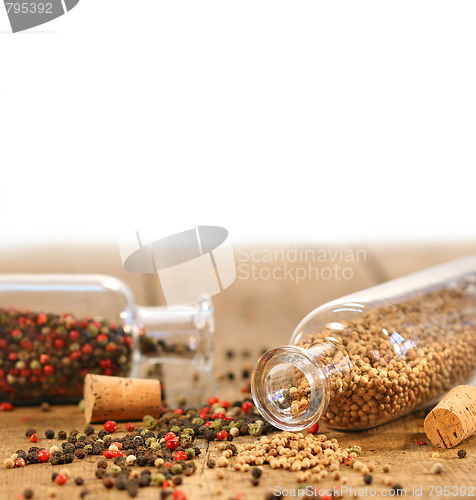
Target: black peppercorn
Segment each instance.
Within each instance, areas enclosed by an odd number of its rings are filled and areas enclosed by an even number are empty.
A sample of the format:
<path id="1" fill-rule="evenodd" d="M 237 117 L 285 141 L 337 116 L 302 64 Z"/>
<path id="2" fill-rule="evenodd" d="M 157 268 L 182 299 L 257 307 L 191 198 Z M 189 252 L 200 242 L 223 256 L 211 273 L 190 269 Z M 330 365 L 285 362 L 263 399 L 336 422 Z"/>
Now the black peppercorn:
<path id="1" fill-rule="evenodd" d="M 42 402 L 40 406 L 41 411 L 46 412 L 50 411 L 50 404 L 47 402 Z"/>
<path id="2" fill-rule="evenodd" d="M 58 433 L 58 439 L 63 440 L 67 438 L 66 432 L 62 430 L 61 429 Z"/>
<path id="3" fill-rule="evenodd" d="M 394 492 L 394 496 L 401 496 L 405 494 L 405 491 L 401 485 L 397 484 L 396 484 L 390 489 Z"/>
<path id="4" fill-rule="evenodd" d="M 35 464 L 39 463 L 38 454 L 37 452 L 29 452 L 26 457 L 26 462 L 27 462 L 31 464 Z"/>
<path id="5" fill-rule="evenodd" d="M 57 472 L 53 472 L 51 476 L 51 480 L 53 481 L 57 478 L 55 477 L 59 474 Z"/>
<path id="6" fill-rule="evenodd" d="M 262 474 L 262 470 L 258 467 L 253 467 L 251 470 L 252 476 L 259 479 L 260 478 Z"/>
<path id="7" fill-rule="evenodd" d="M 69 452 L 64 454 L 64 459 L 65 463 L 72 463 L 74 460 L 74 453 L 71 453 Z"/>
<path id="8" fill-rule="evenodd" d="M 81 491 L 80 496 L 82 498 L 84 498 L 90 495 L 90 491 L 86 489 L 85 489 Z"/>
<path id="9" fill-rule="evenodd" d="M 180 476 L 174 476 L 173 481 L 174 485 L 177 486 L 181 485 L 183 482 L 183 478 Z"/>
<path id="10" fill-rule="evenodd" d="M 37 433 L 36 429 L 30 428 L 25 432 L 25 436 L 28 438 L 30 438 L 31 435 Z"/>
<path id="11" fill-rule="evenodd" d="M 45 437 L 48 439 L 53 439 L 55 435 L 55 432 L 53 430 L 49 429 L 45 431 Z"/>
<path id="12" fill-rule="evenodd" d="M 102 468 L 98 468 L 97 470 L 96 468 L 95 474 L 96 478 L 101 479 L 105 476 L 106 472 L 106 469 Z"/>
<path id="13" fill-rule="evenodd" d="M 93 426 L 89 425 L 87 426 L 86 426 L 84 430 L 84 434 L 87 436 L 93 435 L 95 431 Z"/>
<path id="14" fill-rule="evenodd" d="M 84 450 L 85 449 L 77 449 L 74 454 L 76 458 L 80 459 L 84 459 L 85 458 L 87 454 Z"/>
<path id="15" fill-rule="evenodd" d="M 101 430 L 98 434 L 99 439 L 103 439 L 105 435 L 106 436 L 108 434 L 105 430 Z"/>
<path id="16" fill-rule="evenodd" d="M 259 485 L 259 478 L 253 477 L 251 480 L 251 485 L 255 487 Z"/>
<path id="17" fill-rule="evenodd" d="M 114 478 L 111 476 L 104 476 L 103 479 L 103 485 L 108 489 L 109 489 L 115 486 L 115 478 Z"/>
<path id="18" fill-rule="evenodd" d="M 365 484 L 369 485 L 371 484 L 373 480 L 373 476 L 370 474 L 365 474 L 364 476 L 364 480 Z"/>
<path id="19" fill-rule="evenodd" d="M 78 477 L 76 478 L 75 479 L 75 484 L 79 486 L 84 484 L 84 481 L 82 477 Z"/>
<path id="20" fill-rule="evenodd" d="M 126 489 L 126 485 L 127 483 L 125 478 L 121 478 L 117 477 L 116 480 L 116 486 L 118 490 L 124 490 Z"/>
<path id="21" fill-rule="evenodd" d="M 36 452 L 40 451 L 40 448 L 35 446 L 33 446 L 28 449 L 28 453 L 34 452 L 38 453 Z"/>
<path id="22" fill-rule="evenodd" d="M 461 458 L 461 459 L 466 457 L 467 453 L 465 449 L 460 449 L 458 452 L 458 457 Z"/>
<path id="23" fill-rule="evenodd" d="M 33 490 L 29 489 L 25 489 L 23 493 L 23 497 L 26 499 L 30 499 L 33 498 L 34 494 Z"/>

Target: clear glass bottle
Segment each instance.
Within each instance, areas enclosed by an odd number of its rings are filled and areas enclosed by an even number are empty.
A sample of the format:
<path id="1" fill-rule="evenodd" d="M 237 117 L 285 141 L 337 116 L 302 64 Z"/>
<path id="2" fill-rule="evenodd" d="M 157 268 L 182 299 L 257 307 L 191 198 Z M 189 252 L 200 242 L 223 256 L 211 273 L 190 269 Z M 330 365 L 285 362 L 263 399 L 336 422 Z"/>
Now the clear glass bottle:
<path id="1" fill-rule="evenodd" d="M 320 306 L 303 319 L 294 332 L 289 345 L 274 348 L 266 352 L 259 360 L 252 376 L 252 393 L 255 404 L 265 418 L 277 428 L 294 431 L 308 428 L 319 420 L 328 422 L 331 427 L 344 430 L 364 429 L 385 423 L 419 408 L 434 404 L 444 393 L 457 384 L 466 383 L 474 376 L 476 369 L 476 256 L 471 256 L 418 272 L 344 297 Z"/>
<path id="2" fill-rule="evenodd" d="M 45 401 L 62 402 L 77 400 L 82 396 L 83 380 L 86 373 L 125 376 L 145 376 L 148 367 L 172 361 L 189 362 L 197 372 L 211 372 L 213 356 L 214 313 L 211 301 L 205 299 L 195 305 L 169 311 L 161 307 L 136 307 L 132 291 L 125 283 L 111 276 L 79 274 L 9 274 L 0 276 L 0 400 L 34 403 Z"/>

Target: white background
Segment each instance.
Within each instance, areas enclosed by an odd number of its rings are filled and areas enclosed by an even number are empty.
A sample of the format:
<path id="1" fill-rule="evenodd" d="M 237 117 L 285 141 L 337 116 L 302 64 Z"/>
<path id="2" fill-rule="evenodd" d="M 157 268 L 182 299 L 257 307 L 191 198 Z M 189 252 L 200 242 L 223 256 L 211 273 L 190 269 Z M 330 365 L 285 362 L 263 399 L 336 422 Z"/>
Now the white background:
<path id="1" fill-rule="evenodd" d="M 476 38 L 474 2 L 406 1 L 318 2 L 242 1 L 81 0 L 77 7 L 63 17 L 25 33 L 11 34 L 5 11 L 0 5 L 0 246 L 36 241 L 107 238 L 119 229 L 151 226 L 187 228 L 199 224 L 217 224 L 228 228 L 234 240 L 340 242 L 371 240 L 448 240 L 475 237 Z"/>

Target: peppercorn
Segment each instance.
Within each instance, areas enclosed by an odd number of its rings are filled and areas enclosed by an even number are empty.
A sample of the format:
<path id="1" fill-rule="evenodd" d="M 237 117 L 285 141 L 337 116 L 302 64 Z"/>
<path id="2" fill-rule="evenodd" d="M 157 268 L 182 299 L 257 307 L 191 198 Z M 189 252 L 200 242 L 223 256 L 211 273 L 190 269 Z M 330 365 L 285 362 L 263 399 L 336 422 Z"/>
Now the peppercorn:
<path id="1" fill-rule="evenodd" d="M 47 402 L 42 402 L 40 406 L 41 411 L 46 412 L 50 411 L 50 404 Z"/>
<path id="2" fill-rule="evenodd" d="M 57 474 L 54 480 L 55 483 L 59 485 L 64 485 L 67 481 L 68 478 L 67 477 L 65 474 Z"/>
<path id="3" fill-rule="evenodd" d="M 55 432 L 53 430 L 49 429 L 45 431 L 45 437 L 48 439 L 53 439 L 55 435 Z"/>
<path id="4" fill-rule="evenodd" d="M 468 452 L 464 449 L 460 449 L 459 451 L 458 449 L 458 457 L 462 459 L 466 457 L 467 453 Z"/>
<path id="5" fill-rule="evenodd" d="M 90 425 L 87 425 L 84 430 L 84 434 L 87 436 L 89 436 L 95 433 L 94 427 Z"/>
<path id="6" fill-rule="evenodd" d="M 80 494 L 80 498 L 84 498 L 90 495 L 92 493 L 89 490 L 85 489 L 83 489 Z"/>
<path id="7" fill-rule="evenodd" d="M 262 474 L 262 470 L 258 467 L 253 467 L 251 470 L 252 476 L 259 479 L 260 478 Z"/>
<path id="8" fill-rule="evenodd" d="M 431 471 L 434 474 L 440 474 L 443 470 L 443 465 L 440 463 L 438 462 L 433 464 Z"/>
<path id="9" fill-rule="evenodd" d="M 63 440 L 67 438 L 66 432 L 62 430 L 61 429 L 58 433 L 58 439 Z"/>
<path id="10" fill-rule="evenodd" d="M 36 452 L 31 452 L 27 454 L 26 458 L 26 462 L 31 464 L 35 464 L 39 463 L 38 453 Z"/>
<path id="11" fill-rule="evenodd" d="M 216 464 L 215 460 L 211 459 L 208 459 L 206 463 L 207 467 L 210 468 L 215 468 Z"/>
<path id="12" fill-rule="evenodd" d="M 83 449 L 79 449 L 75 451 L 75 457 L 79 459 L 83 459 L 85 458 L 87 454 L 85 450 Z"/>
<path id="13" fill-rule="evenodd" d="M 35 429 L 31 428 L 30 428 L 25 432 L 25 436 L 29 439 L 32 434 L 36 434 L 38 432 Z"/>
<path id="14" fill-rule="evenodd" d="M 95 474 L 96 478 L 101 479 L 106 475 L 106 469 L 102 468 L 98 468 L 97 470 L 96 468 Z"/>
<path id="15" fill-rule="evenodd" d="M 405 495 L 405 491 L 401 485 L 399 484 L 395 484 L 391 489 L 393 492 L 394 496 L 400 496 Z"/>
<path id="16" fill-rule="evenodd" d="M 364 480 L 365 484 L 369 485 L 371 484 L 373 480 L 373 476 L 370 474 L 365 474 L 364 476 Z"/>
<path id="17" fill-rule="evenodd" d="M 33 490 L 29 489 L 25 489 L 23 493 L 23 497 L 26 499 L 30 499 L 33 498 L 34 494 Z"/>
<path id="18" fill-rule="evenodd" d="M 108 489 L 110 489 L 114 487 L 115 485 L 115 478 L 114 478 L 111 476 L 106 475 L 102 477 L 103 485 Z"/>
<path id="19" fill-rule="evenodd" d="M 259 478 L 253 477 L 251 480 L 251 485 L 255 487 L 259 485 Z"/>

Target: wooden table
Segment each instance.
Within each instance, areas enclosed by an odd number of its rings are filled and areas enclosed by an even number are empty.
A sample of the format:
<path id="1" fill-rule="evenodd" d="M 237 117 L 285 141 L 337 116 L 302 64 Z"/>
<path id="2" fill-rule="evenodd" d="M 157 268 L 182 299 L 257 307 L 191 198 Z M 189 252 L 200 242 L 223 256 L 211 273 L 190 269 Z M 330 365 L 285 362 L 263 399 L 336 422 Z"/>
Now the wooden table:
<path id="1" fill-rule="evenodd" d="M 253 365 L 263 348 L 286 343 L 298 322 L 313 308 L 328 300 L 425 267 L 476 252 L 476 243 L 462 245 L 403 247 L 367 247 L 366 260 L 352 263 L 353 277 L 348 280 L 305 280 L 298 283 L 284 279 L 244 279 L 239 267 L 236 283 L 214 298 L 216 310 L 216 372 L 226 376 L 233 372 L 235 380 L 224 389 L 235 391 L 236 400 L 244 395 L 236 393 L 243 382 L 240 376 L 244 364 L 243 351 L 252 351 L 246 363 Z M 476 438 L 472 438 L 462 445 L 468 452 L 468 458 L 457 459 L 457 450 L 439 451 L 440 459 L 431 458 L 434 448 L 430 445 L 418 445 L 417 441 L 425 441 L 422 415 L 412 415 L 375 429 L 359 433 L 325 432 L 331 437 L 336 436 L 343 447 L 359 444 L 363 450 L 362 460 L 373 460 L 377 465 L 373 483 L 359 497 L 371 497 L 373 492 L 388 491 L 383 482 L 382 465 L 390 463 L 391 471 L 387 474 L 406 489 L 407 496 L 412 496 L 412 489 L 422 487 L 422 498 L 455 498 L 453 487 L 475 488 L 472 492 L 476 497 Z M 102 253 L 95 249 L 65 252 L 58 256 L 46 251 L 42 254 L 31 252 L 1 257 L 0 272 L 102 272 L 118 276 L 131 284 L 139 303 L 153 305 L 160 296 L 158 280 L 152 275 L 136 275 L 123 271 L 116 249 L 115 244 Z M 200 442 L 204 452 L 199 459 L 199 468 L 195 475 L 184 479 L 183 489 L 190 499 L 234 498 L 235 493 L 246 492 L 246 499 L 261 499 L 276 486 L 289 489 L 297 487 L 293 473 L 281 470 L 271 470 L 266 466 L 259 487 L 250 486 L 250 473 L 239 473 L 227 468 L 225 480 L 217 480 L 216 471 L 205 468 L 205 458 L 218 456 L 217 443 Z M 51 413 L 43 413 L 37 408 L 17 408 L 9 413 L 0 413 L 0 456 L 2 460 L 20 448 L 28 449 L 30 443 L 24 434 L 28 427 L 35 427 L 42 436 L 47 428 L 68 430 L 84 428 L 83 416 L 75 406 L 52 407 Z M 0 463 L 0 500 L 15 499 L 27 486 L 35 490 L 35 499 L 45 499 L 49 488 L 53 486 L 58 492 L 57 498 L 78 498 L 82 488 L 74 485 L 72 480 L 64 487 L 54 486 L 50 478 L 52 472 L 63 467 L 44 464 L 28 466 L 22 469 L 5 470 Z M 67 465 L 74 476 L 83 476 L 87 488 L 95 493 L 97 499 L 129 498 L 126 492 L 106 490 L 94 476 L 96 456 Z M 343 466 L 343 475 L 348 476 L 350 487 L 361 491 L 366 486 L 358 473 Z M 158 499 L 158 489 L 150 487 L 141 490 L 138 498 Z M 445 468 L 441 475 L 433 475 L 430 471 L 434 461 L 440 461 Z M 334 487 L 334 481 L 327 479 L 315 486 L 326 489 Z M 271 270 L 282 265 L 280 261 L 258 264 Z M 235 357 L 231 360 L 225 357 L 224 352 L 234 349 Z M 47 446 L 55 443 L 42 438 L 39 444 Z M 240 249 L 237 253 L 237 266 L 243 253 Z M 236 442 L 248 442 L 252 438 L 239 438 Z"/>
<path id="2" fill-rule="evenodd" d="M 353 490 L 358 492 L 360 498 L 372 497 L 371 488 L 377 493 L 383 491 L 388 494 L 389 488 L 382 483 L 386 475 L 405 488 L 407 496 L 412 496 L 413 488 L 422 488 L 422 498 L 450 498 L 443 495 L 445 485 L 449 487 L 450 494 L 454 487 L 466 486 L 476 496 L 476 436 L 461 444 L 467 451 L 467 459 L 457 458 L 457 450 L 437 450 L 431 445 L 418 445 L 419 440 L 427 442 L 423 429 L 423 413 L 406 417 L 378 428 L 358 433 L 345 433 L 324 429 L 327 436 L 337 438 L 341 446 L 347 447 L 357 444 L 362 447 L 362 460 L 375 462 L 374 482 L 369 486 L 365 485 L 361 474 L 345 466 L 341 466 L 342 475 L 348 477 L 347 491 L 343 498 L 350 498 Z M 125 499 L 130 497 L 125 491 L 106 490 L 94 474 L 99 456 L 74 461 L 66 466 L 52 466 L 48 464 L 30 465 L 20 469 L 0 469 L 0 499 L 14 499 L 28 486 L 34 490 L 36 499 L 46 499 L 48 489 L 54 487 L 58 499 L 79 498 L 80 491 L 85 487 L 94 493 L 94 499 Z M 267 493 L 278 487 L 282 489 L 297 489 L 295 474 L 289 471 L 272 470 L 266 465 L 258 488 L 250 485 L 251 474 L 234 471 L 229 465 L 224 480 L 217 479 L 216 471 L 205 467 L 206 458 L 218 458 L 217 442 L 208 443 L 199 439 L 198 445 L 203 451 L 198 460 L 199 468 L 193 476 L 185 477 L 182 489 L 186 492 L 188 499 L 230 499 L 240 492 L 246 492 L 244 499 L 264 499 Z M 24 434 L 27 428 L 34 427 L 42 437 L 46 429 L 60 430 L 83 429 L 85 424 L 82 414 L 76 406 L 53 407 L 47 414 L 36 408 L 18 408 L 0 415 L 0 455 L 3 459 L 20 448 L 27 450 L 31 444 Z M 51 482 L 51 473 L 64 467 L 70 469 L 73 478 L 81 475 L 85 482 L 83 487 L 75 486 L 72 479 L 65 486 L 58 486 Z M 157 487 L 141 488 L 138 498 L 159 499 Z M 313 486 L 321 489 L 328 489 L 342 482 L 326 479 Z M 441 462 L 445 468 L 440 475 L 431 474 L 430 469 L 435 462 Z M 61 441 L 41 438 L 38 445 L 48 447 Z M 251 442 L 253 438 L 239 437 L 237 443 Z M 390 472 L 384 475 L 382 468 L 386 464 L 390 464 Z M 441 455 L 437 459 L 430 457 L 436 450 Z M 438 496 L 437 487 L 443 488 Z M 123 423 L 119 428 L 125 429 Z"/>

